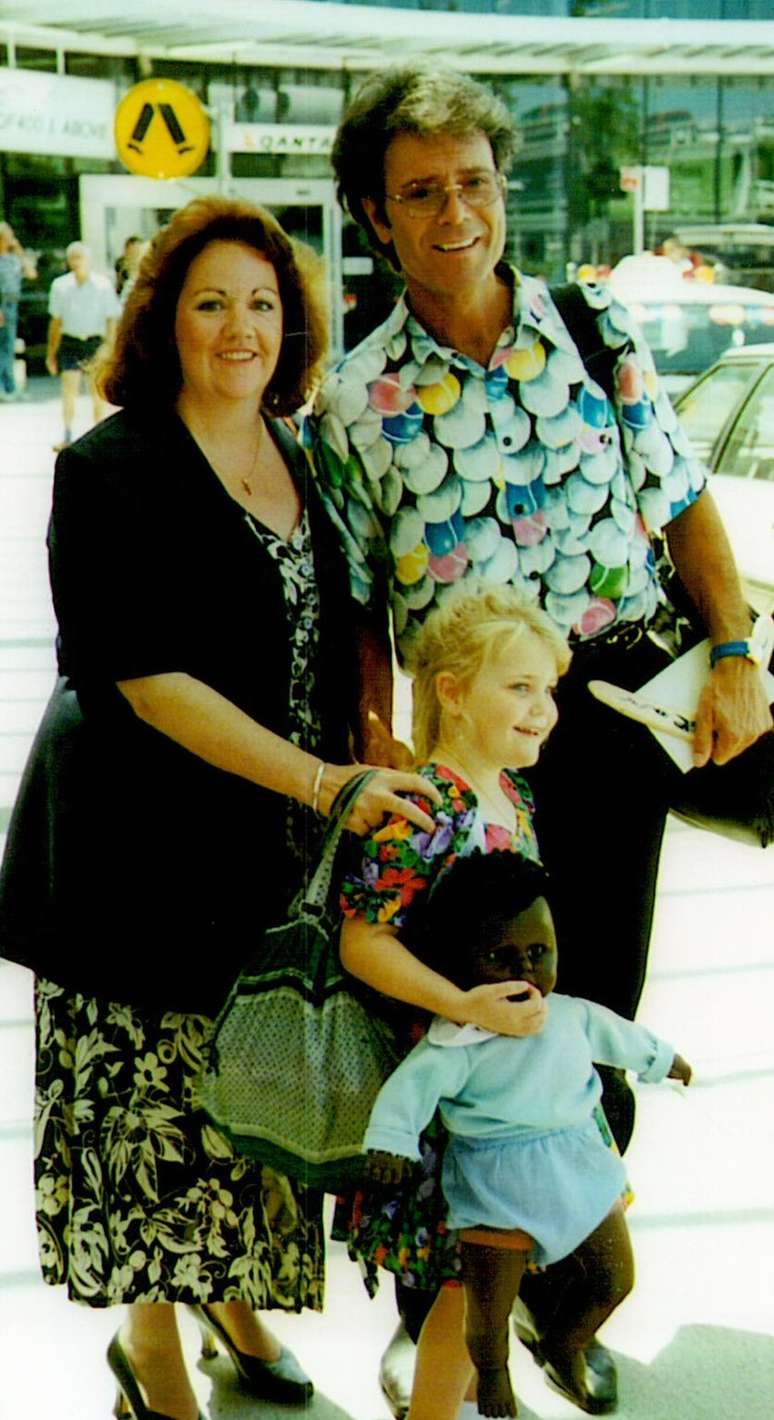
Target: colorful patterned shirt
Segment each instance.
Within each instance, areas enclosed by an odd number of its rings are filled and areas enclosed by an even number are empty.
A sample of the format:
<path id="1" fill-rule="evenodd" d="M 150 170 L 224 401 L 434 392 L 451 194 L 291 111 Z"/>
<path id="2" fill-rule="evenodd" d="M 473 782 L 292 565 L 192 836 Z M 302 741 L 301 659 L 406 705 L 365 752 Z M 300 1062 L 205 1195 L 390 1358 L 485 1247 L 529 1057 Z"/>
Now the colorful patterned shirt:
<path id="1" fill-rule="evenodd" d="M 306 429 L 322 489 L 348 555 L 354 595 L 366 608 L 389 596 L 399 648 L 405 651 L 416 628 L 447 587 L 468 576 L 521 586 L 573 640 L 590 638 L 619 621 L 650 620 L 657 606 L 658 582 L 651 538 L 697 498 L 707 479 L 655 373 L 652 356 L 628 311 L 603 286 L 580 287 L 597 317 L 600 340 L 616 352 L 614 405 L 589 375 L 545 284 L 510 270 L 514 282 L 513 323 L 503 331 L 487 368 L 457 351 L 439 345 L 411 313 L 404 295 L 386 321 L 342 360 L 326 380 Z"/>
<path id="2" fill-rule="evenodd" d="M 345 917 L 360 917 L 371 923 L 387 923 L 398 928 L 405 924 L 407 914 L 416 897 L 426 892 L 439 874 L 459 856 L 466 856 L 471 852 L 513 851 L 539 862 L 537 841 L 533 824 L 534 802 L 528 785 L 515 771 L 503 770 L 500 785 L 516 809 L 516 825 L 513 833 L 501 825 L 484 823 L 478 811 L 478 801 L 474 790 L 448 767 L 436 763 L 420 767 L 419 772 L 442 792 L 441 806 L 410 796 L 435 818 L 435 829 L 429 834 L 399 815 L 393 815 L 386 824 L 362 840 L 362 860 L 358 871 L 351 871 L 342 882 L 341 907 Z"/>

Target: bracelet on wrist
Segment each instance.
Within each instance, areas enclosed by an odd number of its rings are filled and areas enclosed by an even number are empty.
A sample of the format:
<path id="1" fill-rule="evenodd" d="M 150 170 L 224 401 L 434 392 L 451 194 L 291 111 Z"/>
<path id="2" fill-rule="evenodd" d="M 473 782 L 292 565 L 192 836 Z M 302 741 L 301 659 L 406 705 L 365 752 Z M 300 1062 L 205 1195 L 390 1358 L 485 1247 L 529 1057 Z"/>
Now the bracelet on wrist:
<path id="1" fill-rule="evenodd" d="M 760 660 L 753 650 L 749 639 L 722 643 L 713 646 L 710 651 L 710 666 L 712 670 L 723 659 L 733 657 L 746 659 L 756 666 L 760 666 Z"/>
<path id="2" fill-rule="evenodd" d="M 710 649 L 710 665 L 713 670 L 720 660 L 730 657 L 742 657 L 758 668 L 768 666 L 774 647 L 774 622 L 770 616 L 759 615 L 755 620 L 748 638 L 717 644 Z"/>
<path id="3" fill-rule="evenodd" d="M 316 771 L 313 784 L 311 805 L 313 812 L 319 813 L 319 804 L 322 781 L 326 765 L 321 759 Z"/>

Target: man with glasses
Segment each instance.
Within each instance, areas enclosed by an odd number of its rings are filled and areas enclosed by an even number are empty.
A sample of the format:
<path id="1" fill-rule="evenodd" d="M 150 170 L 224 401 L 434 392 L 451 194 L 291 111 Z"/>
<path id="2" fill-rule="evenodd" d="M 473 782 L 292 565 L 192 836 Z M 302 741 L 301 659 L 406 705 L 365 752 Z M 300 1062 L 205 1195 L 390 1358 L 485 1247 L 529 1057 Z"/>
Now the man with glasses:
<path id="1" fill-rule="evenodd" d="M 307 429 L 321 484 L 349 557 L 353 590 L 363 609 L 360 647 L 364 760 L 398 764 L 407 751 L 392 739 L 390 628 L 400 657 L 428 610 L 461 578 L 514 583 L 542 605 L 575 647 L 573 665 L 558 689 L 559 722 L 534 774 L 539 843 L 554 882 L 554 901 L 563 951 L 560 990 L 596 1000 L 633 1019 L 644 979 L 661 842 L 674 771 L 649 733 L 595 703 L 585 687 L 592 677 L 635 689 L 668 663 L 668 652 L 653 638 L 653 620 L 664 599 L 652 536 L 663 531 L 678 572 L 720 651 L 700 710 L 694 747 L 696 762 L 727 761 L 772 726 L 757 672 L 741 651 L 751 627 L 730 550 L 698 463 L 657 380 L 650 354 L 627 311 L 598 286 L 575 291 L 591 341 L 569 329 L 547 287 L 505 263 L 507 175 L 516 143 L 507 107 L 481 85 L 452 70 L 408 66 L 372 74 L 356 93 L 338 129 L 332 157 L 341 202 L 406 284 L 389 318 L 348 354 L 325 382 Z M 433 1289 L 454 1276 L 431 1149 L 411 1206 L 383 1210 L 370 1237 L 360 1224 L 354 1250 L 396 1272 L 400 1307 L 414 1339 Z M 518 1332 L 533 1348 L 573 1271 L 561 1264 L 524 1288 L 534 1315 Z M 587 1352 L 587 1389 L 596 1410 L 613 1408 L 617 1378 L 610 1353 L 596 1341 Z M 382 1362 L 382 1384 L 397 1416 L 407 1409 L 405 1366 L 411 1345 L 399 1330 Z M 617 1143 L 625 1149 L 633 1124 L 633 1099 L 623 1076 L 608 1072 L 604 1103 Z M 597 343 L 609 358 L 610 392 L 597 364 L 591 374 L 577 346 L 586 352 Z M 369 984 L 389 994 L 388 977 L 375 968 Z"/>

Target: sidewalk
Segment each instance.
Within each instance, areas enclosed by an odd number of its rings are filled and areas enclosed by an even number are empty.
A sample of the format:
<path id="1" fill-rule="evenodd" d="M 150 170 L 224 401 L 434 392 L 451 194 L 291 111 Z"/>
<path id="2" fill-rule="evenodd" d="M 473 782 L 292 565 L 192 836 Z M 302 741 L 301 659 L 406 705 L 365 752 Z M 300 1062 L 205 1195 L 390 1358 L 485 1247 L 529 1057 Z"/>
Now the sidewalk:
<path id="1" fill-rule="evenodd" d="M 637 1199 L 629 1215 L 639 1273 L 635 1292 L 608 1326 L 605 1338 L 619 1359 L 622 1420 L 770 1420 L 774 1410 L 774 1049 L 774 849 L 761 853 L 675 824 L 667 832 L 650 975 L 640 1016 L 693 1062 L 697 1082 L 687 1091 L 667 1085 L 639 1088 L 637 1134 L 627 1160 Z M 31 1204 L 32 979 L 19 967 L 0 966 L 0 1420 L 107 1420 L 114 1395 L 102 1354 L 122 1312 L 79 1309 L 38 1279 Z M 33 379 L 28 403 L 0 406 L 0 836 L 4 831 L 27 749 L 54 678 L 53 620 L 48 601 L 44 540 L 56 441 L 61 430 L 55 382 Z M 387 1420 L 389 1413 L 376 1381 L 379 1355 L 395 1324 L 390 1282 L 370 1304 L 340 1245 L 330 1245 L 327 1307 L 323 1316 L 277 1317 L 275 1326 L 314 1378 L 319 1392 L 307 1412 L 311 1420 Z M 298 1412 L 249 1402 L 236 1390 L 225 1358 L 199 1369 L 196 1326 L 187 1315 L 182 1322 L 201 1408 L 217 1420 L 279 1420 Z M 548 1390 L 529 1356 L 514 1340 L 512 1361 L 522 1420 L 566 1420 L 581 1413 Z"/>

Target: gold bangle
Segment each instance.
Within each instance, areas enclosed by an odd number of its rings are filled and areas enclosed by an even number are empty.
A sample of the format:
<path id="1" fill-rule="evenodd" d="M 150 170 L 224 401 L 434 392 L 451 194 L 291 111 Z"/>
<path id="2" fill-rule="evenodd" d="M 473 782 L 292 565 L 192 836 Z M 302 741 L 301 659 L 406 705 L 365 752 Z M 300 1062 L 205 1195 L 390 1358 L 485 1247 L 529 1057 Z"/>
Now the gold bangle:
<path id="1" fill-rule="evenodd" d="M 322 782 L 324 771 L 326 766 L 325 762 L 321 760 L 316 771 L 312 793 L 312 801 L 311 805 L 313 812 L 319 813 L 319 801 Z"/>

